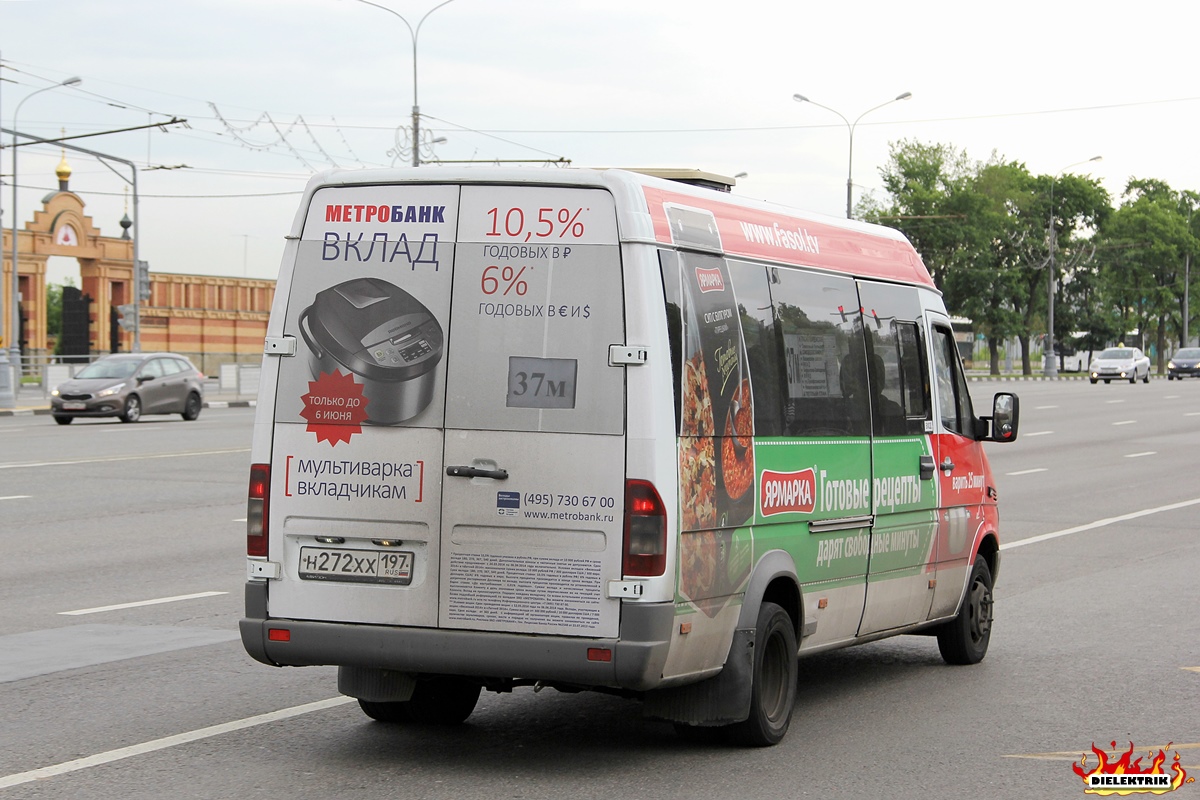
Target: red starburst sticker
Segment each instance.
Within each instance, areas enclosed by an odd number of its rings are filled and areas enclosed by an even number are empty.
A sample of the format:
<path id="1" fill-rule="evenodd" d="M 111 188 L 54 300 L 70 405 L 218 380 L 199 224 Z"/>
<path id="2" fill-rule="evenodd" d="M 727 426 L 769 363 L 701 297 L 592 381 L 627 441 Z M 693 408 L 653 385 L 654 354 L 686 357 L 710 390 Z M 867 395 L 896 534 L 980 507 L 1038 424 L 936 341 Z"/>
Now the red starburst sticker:
<path id="1" fill-rule="evenodd" d="M 370 401 L 363 395 L 363 386 L 355 382 L 352 375 L 336 371 L 332 373 L 321 373 L 316 381 L 309 381 L 309 392 L 301 397 L 305 408 L 299 413 L 308 422 L 307 431 L 315 433 L 318 442 L 327 441 L 334 446 L 343 441 L 349 444 L 352 434 L 362 433 L 362 423 L 367 420 L 366 407 Z"/>

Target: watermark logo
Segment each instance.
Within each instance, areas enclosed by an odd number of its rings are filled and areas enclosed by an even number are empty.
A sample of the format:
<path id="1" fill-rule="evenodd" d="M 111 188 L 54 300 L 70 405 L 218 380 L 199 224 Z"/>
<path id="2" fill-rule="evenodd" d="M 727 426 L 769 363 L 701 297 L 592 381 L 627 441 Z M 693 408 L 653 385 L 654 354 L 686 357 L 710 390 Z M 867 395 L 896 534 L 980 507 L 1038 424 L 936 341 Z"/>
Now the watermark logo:
<path id="1" fill-rule="evenodd" d="M 1113 740 L 1114 759 L 1093 744 L 1091 749 L 1098 761 L 1094 767 L 1088 766 L 1089 756 L 1084 752 L 1079 763 L 1072 763 L 1072 769 L 1083 781 L 1085 794 L 1127 796 L 1133 794 L 1165 794 L 1176 790 L 1185 783 L 1193 783 L 1196 779 L 1187 777 L 1185 769 L 1181 766 L 1178 752 L 1174 753 L 1173 760 L 1168 769 L 1163 768 L 1168 758 L 1164 749 L 1160 748 L 1157 753 L 1149 751 L 1146 757 L 1152 760 L 1148 767 L 1142 767 L 1142 757 L 1133 758 L 1134 746 L 1131 741 L 1127 751 L 1115 758 L 1117 744 Z M 1174 744 L 1168 743 L 1167 750 Z"/>

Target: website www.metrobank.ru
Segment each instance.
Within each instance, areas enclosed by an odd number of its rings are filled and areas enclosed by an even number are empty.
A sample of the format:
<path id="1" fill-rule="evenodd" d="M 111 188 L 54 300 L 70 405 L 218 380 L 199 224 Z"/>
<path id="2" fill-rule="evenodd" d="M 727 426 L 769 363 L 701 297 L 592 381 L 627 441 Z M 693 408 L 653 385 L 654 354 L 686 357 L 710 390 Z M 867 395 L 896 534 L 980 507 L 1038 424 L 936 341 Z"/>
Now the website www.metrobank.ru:
<path id="1" fill-rule="evenodd" d="M 555 511 L 528 511 L 523 511 L 524 518 L 564 521 L 615 522 L 615 515 L 593 512 Z"/>

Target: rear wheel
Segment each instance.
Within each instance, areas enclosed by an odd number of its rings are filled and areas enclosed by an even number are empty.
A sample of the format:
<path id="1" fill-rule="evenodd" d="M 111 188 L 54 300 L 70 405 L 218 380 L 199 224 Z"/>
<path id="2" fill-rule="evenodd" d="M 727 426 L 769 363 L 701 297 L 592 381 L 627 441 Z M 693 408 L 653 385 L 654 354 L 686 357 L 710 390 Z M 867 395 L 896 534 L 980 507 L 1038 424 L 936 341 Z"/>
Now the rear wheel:
<path id="1" fill-rule="evenodd" d="M 1105 379 L 1104 382 L 1106 385 L 1110 384 L 1111 380 L 1112 379 Z"/>
<path id="2" fill-rule="evenodd" d="M 62 425 L 68 425 L 73 421 L 73 417 L 67 416 L 58 415 L 54 415 L 54 420 L 57 424 Z"/>
<path id="3" fill-rule="evenodd" d="M 202 401 L 197 393 L 191 392 L 188 397 L 183 412 L 180 414 L 185 421 L 192 421 L 198 418 L 202 409 Z"/>
<path id="4" fill-rule="evenodd" d="M 481 690 L 481 685 L 461 679 L 449 677 L 436 677 L 419 680 L 409 701 L 393 702 L 376 702 L 359 699 L 359 705 L 368 716 L 377 721 L 389 723 L 408 723 L 438 725 L 459 724 L 466 720 L 474 710 Z"/>
<path id="5" fill-rule="evenodd" d="M 797 645 L 795 631 L 791 618 L 779 605 L 765 601 L 759 611 L 755 641 L 751 705 L 749 718 L 730 727 L 730 734 L 738 741 L 749 746 L 771 746 L 782 740 L 789 727 L 797 692 Z"/>
<path id="6" fill-rule="evenodd" d="M 125 402 L 124 411 L 119 417 L 122 422 L 129 423 L 137 422 L 140 419 L 142 410 L 140 399 L 137 395 L 130 395 Z"/>
<path id="7" fill-rule="evenodd" d="M 986 559 L 977 555 L 971 574 L 966 596 L 956 618 L 937 629 L 937 641 L 941 655 L 948 664 L 967 665 L 979 663 L 987 653 L 993 621 L 992 577 Z"/>

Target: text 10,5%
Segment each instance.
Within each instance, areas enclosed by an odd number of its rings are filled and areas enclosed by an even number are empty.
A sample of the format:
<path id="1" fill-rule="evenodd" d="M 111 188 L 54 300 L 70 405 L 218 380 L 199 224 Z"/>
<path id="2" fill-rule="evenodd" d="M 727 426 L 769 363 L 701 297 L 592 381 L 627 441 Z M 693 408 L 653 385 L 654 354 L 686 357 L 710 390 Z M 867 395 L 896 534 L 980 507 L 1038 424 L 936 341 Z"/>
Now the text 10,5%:
<path id="1" fill-rule="evenodd" d="M 585 230 L 584 222 L 579 217 L 590 208 L 539 208 L 536 220 L 528 219 L 524 209 L 515 207 L 504 210 L 493 208 L 486 212 L 492 224 L 485 235 L 499 237 L 503 236 L 528 241 L 534 238 L 544 239 L 551 238 L 562 239 L 583 237 Z"/>

